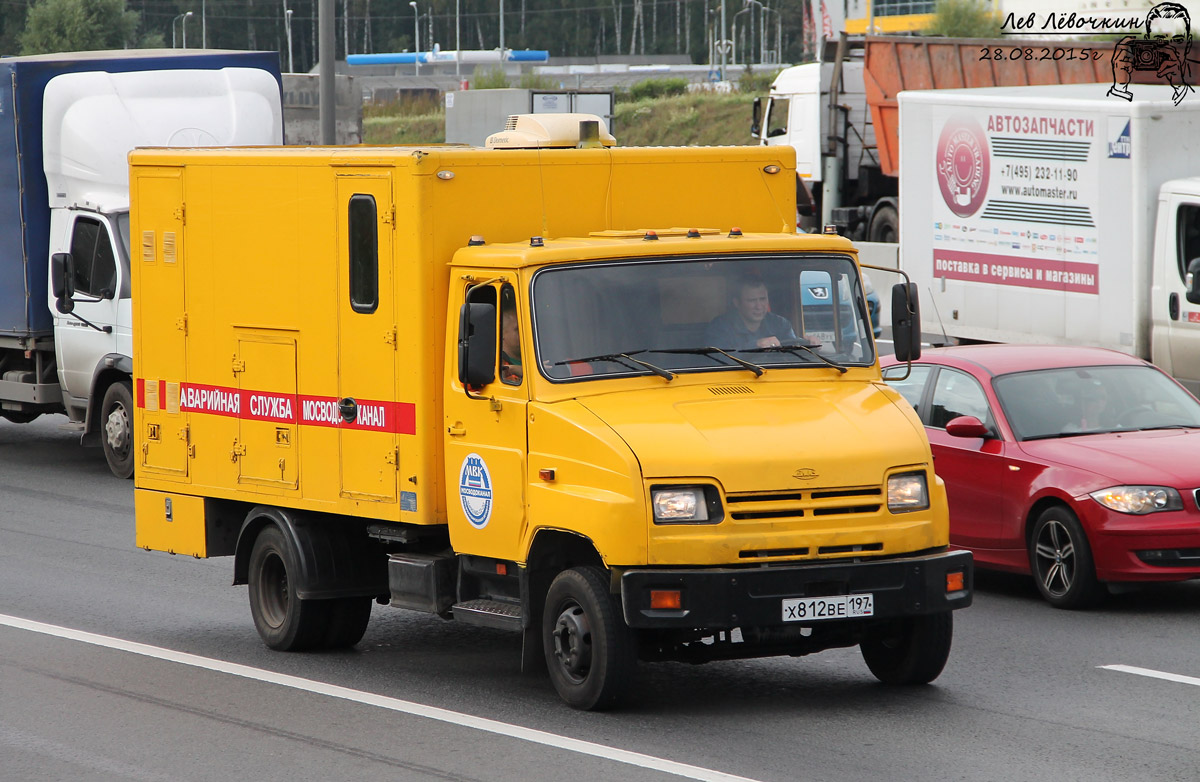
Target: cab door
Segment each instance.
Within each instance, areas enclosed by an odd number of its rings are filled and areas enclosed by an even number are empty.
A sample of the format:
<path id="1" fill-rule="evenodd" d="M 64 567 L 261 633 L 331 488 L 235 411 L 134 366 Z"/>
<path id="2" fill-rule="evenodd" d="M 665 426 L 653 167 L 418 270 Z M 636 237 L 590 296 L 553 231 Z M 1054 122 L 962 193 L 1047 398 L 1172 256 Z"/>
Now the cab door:
<path id="1" fill-rule="evenodd" d="M 520 546 L 526 523 L 527 410 L 529 381 L 520 357 L 532 354 L 522 346 L 529 343 L 526 318 L 527 302 L 516 292 L 515 274 L 496 280 L 472 295 L 472 302 L 496 304 L 497 357 L 493 382 L 467 392 L 458 380 L 457 354 L 446 363 L 449 379 L 445 406 L 445 461 L 449 531 L 453 547 L 457 552 L 514 560 L 524 559 Z M 514 318 L 520 355 L 505 349 L 504 332 Z M 456 296 L 451 295 L 455 317 L 464 300 L 468 284 L 464 281 Z M 493 278 L 497 275 L 484 271 L 465 272 L 476 280 Z M 451 318 L 452 333 L 457 337 L 458 317 Z"/>
<path id="2" fill-rule="evenodd" d="M 395 224 L 390 173 L 383 172 L 346 173 L 337 177 L 338 231 L 338 362 L 339 460 L 341 495 L 348 498 L 382 502 L 395 502 L 398 473 L 396 383 L 396 330 L 392 260 L 392 232 Z"/>
<path id="3" fill-rule="evenodd" d="M 1185 281 L 1188 266 L 1192 260 L 1200 258 L 1200 203 L 1195 196 L 1172 195 L 1164 205 L 1171 210 L 1167 243 L 1156 251 L 1156 262 L 1160 265 L 1157 274 L 1167 294 L 1168 318 L 1165 322 L 1170 359 L 1169 366 L 1171 373 L 1193 393 L 1200 393 L 1200 305 L 1187 302 Z M 1156 315 L 1155 322 L 1162 323 L 1160 316 Z M 1155 356 L 1156 361 L 1168 363 Z"/>

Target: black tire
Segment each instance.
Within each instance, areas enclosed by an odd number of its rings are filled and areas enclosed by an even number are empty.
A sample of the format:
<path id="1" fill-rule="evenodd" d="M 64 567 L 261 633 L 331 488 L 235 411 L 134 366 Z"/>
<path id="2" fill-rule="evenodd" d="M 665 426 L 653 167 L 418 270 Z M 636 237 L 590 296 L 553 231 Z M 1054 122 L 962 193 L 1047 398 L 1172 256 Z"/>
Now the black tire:
<path id="1" fill-rule="evenodd" d="M 298 570 L 295 553 L 278 527 L 272 525 L 263 528 L 256 538 L 250 558 L 248 572 L 250 606 L 255 626 L 264 643 L 270 648 L 283 651 L 298 651 L 320 647 L 325 644 L 331 631 L 330 610 L 331 601 L 303 600 L 296 597 L 290 587 L 290 580 Z"/>
<path id="2" fill-rule="evenodd" d="M 134 409 L 131 384 L 127 381 L 118 381 L 109 386 L 104 395 L 100 410 L 98 426 L 105 457 L 112 473 L 119 478 L 131 478 L 134 470 Z"/>
<path id="3" fill-rule="evenodd" d="M 918 685 L 930 683 L 939 676 L 947 661 L 952 644 L 953 626 L 952 611 L 906 618 L 894 622 L 860 642 L 861 653 L 870 671 L 882 682 L 889 685 Z"/>
<path id="4" fill-rule="evenodd" d="M 898 242 L 898 216 L 895 207 L 888 205 L 881 205 L 875 212 L 871 219 L 868 231 L 868 241 L 875 242 L 894 243 Z"/>
<path id="5" fill-rule="evenodd" d="M 369 597 L 348 597 L 328 601 L 329 623 L 322 647 L 332 649 L 349 648 L 358 643 L 365 633 L 371 616 L 373 599 Z"/>
<path id="6" fill-rule="evenodd" d="M 1056 608 L 1077 609 L 1093 606 L 1101 600 L 1106 591 L 1096 577 L 1094 562 L 1086 534 L 1073 512 L 1063 506 L 1054 506 L 1044 511 L 1035 523 L 1029 543 L 1029 564 L 1039 591 L 1047 602 Z"/>
<path id="7" fill-rule="evenodd" d="M 543 617 L 543 648 L 550 677 L 559 695 L 569 705 L 580 710 L 599 710 L 617 705 L 631 689 L 636 668 L 636 649 L 632 632 L 625 624 L 615 601 L 609 592 L 609 580 L 604 570 L 594 567 L 577 567 L 560 573 L 548 589 Z"/>

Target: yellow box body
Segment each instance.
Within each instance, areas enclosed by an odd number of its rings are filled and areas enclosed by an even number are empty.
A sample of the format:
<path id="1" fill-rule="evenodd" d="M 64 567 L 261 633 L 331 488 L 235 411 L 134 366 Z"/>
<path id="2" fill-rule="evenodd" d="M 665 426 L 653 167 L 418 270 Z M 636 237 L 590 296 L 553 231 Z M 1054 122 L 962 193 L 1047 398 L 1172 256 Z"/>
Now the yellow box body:
<path id="1" fill-rule="evenodd" d="M 682 374 L 668 385 L 653 375 L 557 385 L 531 371 L 523 386 L 492 385 L 478 392 L 492 401 L 468 399 L 455 371 L 459 309 L 469 284 L 500 279 L 525 292 L 537 270 L 555 265 L 705 252 L 855 254 L 844 238 L 795 235 L 794 157 L 790 148 L 516 150 L 433 148 L 138 150 L 131 155 L 137 516 L 139 546 L 205 556 L 202 497 L 412 525 L 447 525 L 455 552 L 524 562 L 538 531 L 556 529 L 587 537 L 609 566 L 745 564 L 745 552 L 808 551 L 805 555 L 767 553 L 761 561 L 841 557 L 861 543 L 883 557 L 947 545 L 946 503 L 920 423 L 903 399 L 880 381 L 878 364 L 844 373 L 771 371 L 761 378 Z M 825 524 L 725 523 L 708 526 L 656 526 L 649 511 L 650 487 L 662 482 L 715 484 L 723 495 L 768 503 L 804 469 L 820 476 L 806 491 L 827 487 L 879 487 L 896 471 L 923 470 L 928 474 L 931 508 L 919 513 L 834 516 Z M 372 306 L 356 308 L 345 236 L 363 198 L 376 207 L 379 296 Z M 488 461 L 494 513 L 484 529 L 468 523 L 460 483 L 472 454 Z M 674 235 L 643 242 L 641 229 L 720 228 L 697 239 Z M 353 399 L 358 417 L 353 427 L 341 420 L 339 403 Z M 166 496 L 183 512 L 185 524 L 162 519 Z M 521 333 L 530 334 L 529 312 L 521 311 Z M 530 247 L 532 236 L 546 237 L 545 247 Z M 466 246 L 478 234 L 487 244 Z M 746 235 L 726 237 L 733 225 Z"/>

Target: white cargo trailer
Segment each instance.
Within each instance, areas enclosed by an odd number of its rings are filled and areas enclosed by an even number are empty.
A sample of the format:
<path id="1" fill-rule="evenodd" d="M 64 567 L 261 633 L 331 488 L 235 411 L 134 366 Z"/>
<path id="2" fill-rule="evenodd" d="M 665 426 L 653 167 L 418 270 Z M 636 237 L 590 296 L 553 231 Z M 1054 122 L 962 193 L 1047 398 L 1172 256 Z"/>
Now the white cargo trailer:
<path id="1" fill-rule="evenodd" d="M 957 339 L 1002 342 L 1036 342 L 1103 346 L 1147 358 L 1165 368 L 1196 393 L 1200 391 L 1200 145 L 1200 95 L 1174 105 L 1170 86 L 1136 85 L 1133 102 L 1106 96 L 1107 85 L 1095 84 L 901 92 L 900 97 L 900 265 L 923 290 L 926 328 Z"/>

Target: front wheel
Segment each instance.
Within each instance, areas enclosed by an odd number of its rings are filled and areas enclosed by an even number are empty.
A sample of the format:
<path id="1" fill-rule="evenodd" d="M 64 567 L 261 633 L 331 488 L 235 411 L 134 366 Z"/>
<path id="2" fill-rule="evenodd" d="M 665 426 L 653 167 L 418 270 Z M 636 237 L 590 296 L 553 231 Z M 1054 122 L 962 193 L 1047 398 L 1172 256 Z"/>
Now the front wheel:
<path id="1" fill-rule="evenodd" d="M 333 639 L 330 612 L 330 602 L 298 598 L 294 592 L 294 580 L 298 569 L 295 552 L 277 526 L 268 526 L 257 535 L 250 557 L 248 577 L 250 606 L 255 626 L 264 643 L 270 648 L 283 651 L 297 651 L 325 646 Z M 345 640 L 349 633 L 335 640 Z"/>
<path id="2" fill-rule="evenodd" d="M 594 567 L 578 567 L 559 573 L 548 590 L 543 615 L 543 648 L 550 677 L 561 698 L 570 706 L 584 710 L 608 708 L 618 703 L 629 690 L 636 667 L 636 653 L 633 635 L 624 622 L 609 591 L 609 581 L 602 569 Z"/>
<path id="3" fill-rule="evenodd" d="M 939 676 L 947 662 L 952 643 L 953 618 L 950 611 L 933 614 L 904 618 L 874 633 L 860 643 L 863 658 L 873 675 L 883 683 L 893 685 L 927 684 Z"/>
<path id="4" fill-rule="evenodd" d="M 109 386 L 104 395 L 101 407 L 101 414 L 99 423 L 104 454 L 111 471 L 118 478 L 132 478 L 134 467 L 133 426 L 133 401 L 131 384 L 127 381 L 118 381 Z"/>
<path id="5" fill-rule="evenodd" d="M 1068 508 L 1056 506 L 1047 509 L 1039 517 L 1034 527 L 1029 546 L 1030 567 L 1042 597 L 1054 607 L 1066 609 L 1086 608 L 1096 603 L 1103 597 L 1103 588 L 1096 576 L 1094 562 L 1087 537 L 1076 516 Z"/>

